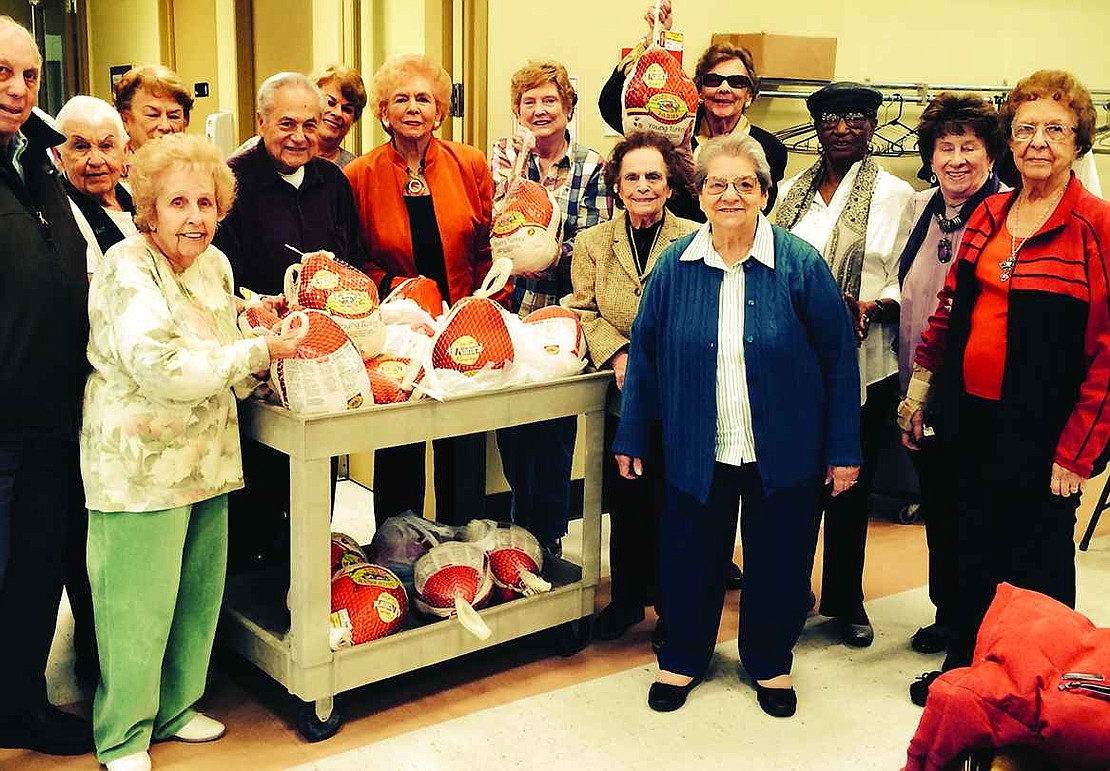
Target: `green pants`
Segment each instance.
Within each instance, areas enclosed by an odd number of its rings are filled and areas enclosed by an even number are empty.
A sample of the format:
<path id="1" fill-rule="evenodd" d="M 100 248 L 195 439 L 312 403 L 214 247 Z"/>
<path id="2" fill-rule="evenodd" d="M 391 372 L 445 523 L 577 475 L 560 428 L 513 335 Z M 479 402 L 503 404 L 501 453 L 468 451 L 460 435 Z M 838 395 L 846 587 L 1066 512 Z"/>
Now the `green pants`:
<path id="1" fill-rule="evenodd" d="M 92 593 L 101 676 L 94 699 L 93 728 L 98 760 L 103 763 L 148 749 L 152 741 L 171 736 L 194 716 L 193 706 L 203 693 L 225 582 L 227 546 L 227 495 L 222 495 L 189 506 L 145 513 L 89 511 L 87 562 Z"/>

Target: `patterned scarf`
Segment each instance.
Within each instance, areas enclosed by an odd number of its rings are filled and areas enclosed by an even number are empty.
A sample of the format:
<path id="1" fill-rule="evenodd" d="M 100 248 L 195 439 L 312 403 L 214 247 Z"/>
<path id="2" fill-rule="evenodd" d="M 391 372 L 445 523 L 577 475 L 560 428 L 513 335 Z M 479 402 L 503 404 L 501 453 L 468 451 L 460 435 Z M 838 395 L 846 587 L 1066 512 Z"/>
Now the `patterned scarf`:
<path id="1" fill-rule="evenodd" d="M 879 170 L 878 166 L 868 154 L 862 161 L 847 201 L 824 248 L 824 256 L 842 293 L 854 298 L 859 296 L 869 212 Z M 804 172 L 779 204 L 774 224 L 791 231 L 809 210 L 824 176 L 824 160 L 820 159 Z"/>

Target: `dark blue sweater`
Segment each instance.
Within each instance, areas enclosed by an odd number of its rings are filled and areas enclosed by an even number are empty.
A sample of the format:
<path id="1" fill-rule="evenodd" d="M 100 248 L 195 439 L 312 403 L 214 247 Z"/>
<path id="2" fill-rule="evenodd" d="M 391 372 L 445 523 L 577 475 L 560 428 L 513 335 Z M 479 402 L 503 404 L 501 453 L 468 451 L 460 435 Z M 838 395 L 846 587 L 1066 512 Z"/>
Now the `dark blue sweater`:
<path id="1" fill-rule="evenodd" d="M 811 245 L 780 228 L 774 227 L 775 265 L 772 269 L 750 258 L 745 264 L 744 348 L 757 461 L 764 488 L 768 492 L 823 477 L 827 465 L 858 465 L 861 460 L 859 441 L 860 392 L 857 349 L 848 313 L 826 262 Z M 708 498 L 715 460 L 718 308 L 723 273 L 700 262 L 678 259 L 694 238 L 693 233 L 665 249 L 653 269 L 633 327 L 620 424 L 613 447 L 614 452 L 642 458 L 647 453 L 649 429 L 654 420 L 662 420 L 667 482 L 704 502 Z"/>

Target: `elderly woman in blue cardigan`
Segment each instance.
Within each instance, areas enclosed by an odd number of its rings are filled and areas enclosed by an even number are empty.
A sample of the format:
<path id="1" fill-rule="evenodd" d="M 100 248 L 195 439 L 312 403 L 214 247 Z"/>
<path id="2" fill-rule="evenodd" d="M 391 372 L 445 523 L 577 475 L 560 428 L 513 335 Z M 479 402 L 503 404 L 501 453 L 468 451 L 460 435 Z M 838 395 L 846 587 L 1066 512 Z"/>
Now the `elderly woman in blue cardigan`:
<path id="1" fill-rule="evenodd" d="M 634 321 L 621 420 L 613 448 L 623 477 L 639 475 L 653 420 L 662 420 L 666 490 L 659 538 L 661 592 L 668 615 L 666 639 L 659 653 L 659 673 L 648 694 L 648 706 L 657 711 L 677 710 L 704 677 L 714 649 L 725 590 L 724 567 L 733 554 L 739 504 L 745 582 L 740 601 L 739 654 L 765 713 L 785 718 L 796 713 L 797 698 L 790 677 L 793 650 L 808 613 L 809 585 L 819 526 L 822 484 L 838 495 L 856 482 L 860 460 L 857 349 L 850 321 L 832 274 L 819 253 L 804 241 L 774 226 L 761 214 L 772 182 L 764 150 L 751 137 L 722 137 L 705 142 L 698 159 L 696 181 L 707 225 L 670 246 L 659 258 Z"/>

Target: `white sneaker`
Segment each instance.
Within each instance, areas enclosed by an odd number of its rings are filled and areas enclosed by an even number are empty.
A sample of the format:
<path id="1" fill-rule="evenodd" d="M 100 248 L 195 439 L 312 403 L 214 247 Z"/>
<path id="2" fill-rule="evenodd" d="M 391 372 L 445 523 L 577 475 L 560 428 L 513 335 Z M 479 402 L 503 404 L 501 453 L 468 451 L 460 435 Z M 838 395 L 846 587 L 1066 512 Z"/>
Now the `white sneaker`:
<path id="1" fill-rule="evenodd" d="M 172 737 L 177 740 L 190 743 L 202 743 L 216 740 L 222 737 L 226 732 L 226 726 L 222 723 L 201 713 L 196 713 L 194 717 L 177 731 Z"/>
<path id="2" fill-rule="evenodd" d="M 146 751 L 135 753 L 118 758 L 107 763 L 106 767 L 108 771 L 151 771 L 152 767 L 150 755 Z"/>

